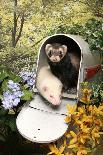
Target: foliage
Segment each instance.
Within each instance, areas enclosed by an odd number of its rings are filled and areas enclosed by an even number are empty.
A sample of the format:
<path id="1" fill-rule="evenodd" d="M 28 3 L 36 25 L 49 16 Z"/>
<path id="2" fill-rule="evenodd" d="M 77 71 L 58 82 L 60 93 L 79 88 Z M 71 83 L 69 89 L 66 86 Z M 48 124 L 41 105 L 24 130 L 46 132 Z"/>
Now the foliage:
<path id="1" fill-rule="evenodd" d="M 86 3 L 88 9 L 91 9 L 92 13 L 98 17 L 103 17 L 103 1 L 101 0 L 90 0 L 92 1 L 86 0 L 80 0 L 85 3 Z"/>
<path id="2" fill-rule="evenodd" d="M 16 133 L 16 123 L 15 123 L 17 115 L 20 110 L 20 107 L 25 103 L 33 98 L 33 86 L 35 81 L 35 77 L 34 72 L 27 71 L 25 72 L 23 71 L 18 75 L 13 72 L 6 67 L 4 66 L 0 66 L 0 140 L 6 141 L 5 140 L 11 130 L 13 132 L 15 131 Z M 3 128 L 3 133 L 2 131 Z"/>
<path id="3" fill-rule="evenodd" d="M 97 106 L 101 103 L 103 102 L 103 83 L 99 84 L 95 82 L 94 84 L 93 81 L 91 85 L 89 82 L 84 82 L 82 83 L 81 84 L 82 94 L 82 98 L 80 100 L 82 103 L 96 105 Z"/>
<path id="4" fill-rule="evenodd" d="M 72 26 L 67 26 L 67 27 L 63 25 L 61 25 L 54 30 L 57 33 L 63 33 L 70 34 L 81 35 L 89 44 L 91 51 L 96 53 L 102 55 L 103 58 L 103 40 L 102 42 L 103 34 L 103 28 L 102 21 L 103 23 L 102 19 L 101 21 L 93 19 L 89 19 L 87 23 L 81 25 L 75 24 Z"/>
<path id="5" fill-rule="evenodd" d="M 37 56 L 37 53 L 42 40 L 47 36 L 56 33 L 62 32 L 64 33 L 79 34 L 85 37 L 85 38 L 89 43 L 93 50 L 101 51 L 102 45 L 102 41 L 100 44 L 100 40 L 102 40 L 101 24 L 98 24 L 101 26 L 96 26 L 99 22 L 102 23 L 102 19 L 98 16 L 98 20 L 94 20 L 97 19 L 95 14 L 95 17 L 92 10 L 87 4 L 87 0 L 79 1 L 71 0 L 67 1 L 57 0 L 49 0 L 48 2 L 44 0 L 25 0 L 27 1 L 21 0 L 13 0 L 15 1 L 9 0 L 1 0 L 0 3 L 0 37 L 1 35 L 0 42 L 0 63 L 3 64 L 11 66 L 11 68 L 19 72 L 21 68 L 21 66 L 24 67 L 32 69 L 33 68 L 35 64 L 34 63 Z M 89 26 L 89 27 L 84 25 L 90 18 L 94 18 L 94 19 Z M 89 5 L 94 6 L 95 10 L 97 9 L 97 5 L 96 2 L 92 0 L 89 4 Z M 96 32 L 94 34 L 94 32 L 96 28 Z M 101 7 L 102 8 L 102 4 Z M 101 10 L 102 13 L 102 9 Z"/>
<path id="6" fill-rule="evenodd" d="M 83 86 L 82 93 L 83 91 L 83 96 L 81 97 L 81 101 L 84 102 L 85 105 L 81 104 L 81 106 L 73 106 L 69 104 L 67 105 L 68 113 L 68 114 L 65 120 L 72 128 L 68 128 L 68 131 L 66 132 L 62 142 L 61 146 L 56 145 L 55 143 L 49 145 L 49 148 L 51 152 L 47 154 L 60 155 L 84 155 L 92 153 L 100 144 L 101 140 L 101 135 L 103 134 L 102 130 L 103 132 L 103 103 L 102 105 L 103 100 L 101 101 L 98 97 L 100 92 L 102 92 L 103 94 L 103 87 L 99 86 L 93 84 L 92 89 L 89 88 L 88 90 L 87 86 L 87 82 L 86 84 L 82 84 Z M 96 104 L 99 102 L 99 106 L 94 105 L 94 99 Z M 97 97 L 98 99 L 96 102 L 95 97 Z M 90 95 L 92 96 L 90 99 Z M 102 94 L 101 97 L 103 97 Z M 99 89 L 94 89 L 97 88 Z M 86 89 L 85 87 L 86 85 Z"/>

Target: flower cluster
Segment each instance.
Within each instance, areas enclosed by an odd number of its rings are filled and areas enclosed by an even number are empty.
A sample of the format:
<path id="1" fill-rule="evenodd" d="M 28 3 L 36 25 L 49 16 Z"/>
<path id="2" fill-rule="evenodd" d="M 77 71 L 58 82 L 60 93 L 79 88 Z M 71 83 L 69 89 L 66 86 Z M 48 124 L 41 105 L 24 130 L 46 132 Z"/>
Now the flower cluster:
<path id="1" fill-rule="evenodd" d="M 57 148 L 55 144 L 49 144 L 49 149 L 52 151 L 48 153 L 48 155 L 52 154 L 57 155 L 65 155 L 63 153 L 65 149 L 66 144 L 64 140 L 64 144 L 62 145 L 58 148 Z"/>
<path id="2" fill-rule="evenodd" d="M 21 73 L 20 71 L 20 77 L 22 77 L 24 82 L 27 83 L 27 84 L 31 91 L 33 88 L 34 83 L 35 85 L 35 79 L 36 75 L 35 72 L 26 71 L 22 71 Z"/>
<path id="3" fill-rule="evenodd" d="M 87 82 L 83 82 L 82 84 L 81 82 L 81 93 L 82 97 L 80 99 L 81 102 L 85 104 L 93 104 L 91 105 L 95 104 L 93 105 L 98 105 L 103 102 L 103 83 L 100 84 L 94 83 L 91 84 Z"/>
<path id="4" fill-rule="evenodd" d="M 72 119 L 73 124 L 75 124 L 77 130 L 75 131 L 77 132 L 72 131 L 68 131 L 66 135 L 66 137 L 70 138 L 71 140 L 69 141 L 68 148 L 71 149 L 73 154 L 75 154 L 75 151 L 77 155 L 79 155 L 83 154 L 83 155 L 87 154 L 92 151 L 93 148 L 97 147 L 97 146 L 100 142 L 100 135 L 103 134 L 103 132 L 101 132 L 103 128 L 103 120 L 102 122 L 103 116 L 103 106 L 102 104 L 98 107 L 97 107 L 94 105 L 89 105 L 85 106 L 77 107 L 77 109 L 74 113 L 71 113 L 71 116 L 67 116 L 66 121 L 68 123 L 70 123 Z M 72 107 L 70 106 L 68 106 L 69 114 L 70 112 Z"/>
<path id="5" fill-rule="evenodd" d="M 103 134 L 103 132 L 101 132 L 103 129 L 103 105 L 101 105 L 97 108 L 95 105 L 91 105 L 79 107 L 68 105 L 67 104 L 68 111 L 68 115 L 65 120 L 67 124 L 68 123 L 71 124 L 73 128 L 68 130 L 65 134 L 66 140 L 64 137 L 64 141 L 62 145 L 60 146 L 58 146 L 54 144 L 49 144 L 49 148 L 51 152 L 47 154 L 60 155 L 86 155 L 93 151 L 98 145 L 100 142 L 100 135 Z"/>
<path id="6" fill-rule="evenodd" d="M 68 113 L 66 119 L 65 117 L 65 122 L 68 123 L 71 128 L 69 128 L 63 137 L 63 142 L 61 146 L 54 144 L 49 144 L 49 148 L 51 152 L 47 154 L 60 155 L 88 155 L 96 149 L 100 144 L 101 136 L 103 133 L 103 106 L 102 102 L 100 102 L 102 100 L 99 100 L 99 104 L 98 106 L 89 103 L 93 103 L 93 97 L 91 97 L 91 93 L 94 91 L 90 89 L 88 89 L 84 87 L 84 89 L 82 89 L 82 94 L 81 99 L 80 101 L 84 103 L 83 105 L 79 106 L 80 105 L 73 106 L 69 104 L 67 105 Z"/>
<path id="7" fill-rule="evenodd" d="M 8 90 L 7 91 L 3 93 L 3 97 L 2 102 L 3 106 L 5 109 L 9 109 L 17 106 L 20 101 L 20 99 L 23 95 L 23 91 L 22 93 L 20 89 L 20 84 L 18 83 L 14 83 L 11 79 L 10 81 L 9 79 L 8 83 L 7 87 L 8 85 Z"/>

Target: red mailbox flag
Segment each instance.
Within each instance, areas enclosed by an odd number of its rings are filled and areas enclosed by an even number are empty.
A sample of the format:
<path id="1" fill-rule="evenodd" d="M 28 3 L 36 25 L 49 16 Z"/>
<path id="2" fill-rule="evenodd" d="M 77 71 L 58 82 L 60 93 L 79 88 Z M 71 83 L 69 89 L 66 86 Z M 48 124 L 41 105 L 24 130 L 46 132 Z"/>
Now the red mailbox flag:
<path id="1" fill-rule="evenodd" d="M 99 70 L 102 69 L 102 65 L 101 64 L 97 64 L 99 65 L 91 66 L 85 69 L 86 73 L 86 75 L 85 80 L 89 80 L 90 79 L 97 73 L 98 73 Z"/>

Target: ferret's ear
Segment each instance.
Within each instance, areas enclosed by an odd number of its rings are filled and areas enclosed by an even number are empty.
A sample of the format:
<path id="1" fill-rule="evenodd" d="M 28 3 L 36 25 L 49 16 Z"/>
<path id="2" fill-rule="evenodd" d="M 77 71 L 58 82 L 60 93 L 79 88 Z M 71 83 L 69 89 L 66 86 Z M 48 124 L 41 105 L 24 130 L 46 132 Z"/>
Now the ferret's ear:
<path id="1" fill-rule="evenodd" d="M 43 89 L 43 91 L 47 91 L 48 89 L 48 87 L 44 86 Z"/>
<path id="2" fill-rule="evenodd" d="M 46 53 L 48 51 L 51 46 L 52 48 L 51 44 L 47 44 L 45 47 Z"/>
<path id="3" fill-rule="evenodd" d="M 67 46 L 65 45 L 60 46 L 63 48 L 64 54 L 66 54 L 67 50 Z"/>

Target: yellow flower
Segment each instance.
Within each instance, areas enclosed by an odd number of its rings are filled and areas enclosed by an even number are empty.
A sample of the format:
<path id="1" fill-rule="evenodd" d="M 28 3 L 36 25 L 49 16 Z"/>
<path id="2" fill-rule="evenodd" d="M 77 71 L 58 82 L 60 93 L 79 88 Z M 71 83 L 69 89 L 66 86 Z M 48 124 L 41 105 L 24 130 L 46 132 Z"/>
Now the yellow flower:
<path id="1" fill-rule="evenodd" d="M 75 120 L 75 124 L 80 127 L 81 126 L 83 125 L 82 121 L 80 120 Z"/>
<path id="2" fill-rule="evenodd" d="M 84 88 L 86 89 L 82 89 L 83 93 L 87 95 L 89 95 L 90 94 L 92 90 L 90 89 Z"/>
<path id="3" fill-rule="evenodd" d="M 86 110 L 84 106 L 80 107 L 78 107 L 77 112 L 73 115 L 73 119 L 77 122 L 80 121 L 83 116 L 86 112 Z"/>
<path id="4" fill-rule="evenodd" d="M 69 145 L 72 145 L 76 143 L 77 141 L 77 137 L 74 138 L 70 140 Z"/>
<path id="5" fill-rule="evenodd" d="M 82 98 L 79 100 L 84 103 L 89 103 L 90 101 L 91 91 L 93 90 L 89 89 L 84 89 L 82 90 L 83 94 Z"/>
<path id="6" fill-rule="evenodd" d="M 75 131 L 70 131 L 69 134 L 70 137 L 72 137 L 70 140 L 68 147 L 69 148 L 73 148 L 77 147 L 77 137 L 76 133 L 73 132 Z"/>
<path id="7" fill-rule="evenodd" d="M 98 108 L 95 106 L 94 107 L 94 113 L 100 115 L 102 115 L 103 117 L 103 106 L 100 105 Z"/>
<path id="8" fill-rule="evenodd" d="M 78 112 L 81 114 L 85 114 L 86 112 L 86 110 L 84 106 L 80 107 L 78 107 Z"/>
<path id="9" fill-rule="evenodd" d="M 93 117 L 92 116 L 88 116 L 84 115 L 82 119 L 82 122 L 86 124 L 91 123 L 93 123 Z"/>
<path id="10" fill-rule="evenodd" d="M 77 136 L 74 131 L 70 131 L 71 136 L 75 138 L 76 136 L 77 138 Z"/>
<path id="11" fill-rule="evenodd" d="M 64 154 L 66 155 L 74 155 L 74 153 L 67 152 L 67 153 Z"/>
<path id="12" fill-rule="evenodd" d="M 89 105 L 88 107 L 88 111 L 91 112 L 93 111 L 94 106 L 93 105 Z"/>
<path id="13" fill-rule="evenodd" d="M 72 149 L 73 148 L 77 148 L 78 146 L 77 142 L 76 144 L 69 145 L 69 146 L 67 147 Z"/>
<path id="14" fill-rule="evenodd" d="M 68 130 L 65 134 L 66 137 L 69 138 L 71 137 L 71 134 L 69 132 L 68 134 Z"/>
<path id="15" fill-rule="evenodd" d="M 67 123 L 70 123 L 71 121 L 71 117 L 69 116 L 68 115 L 65 119 L 66 124 Z"/>
<path id="16" fill-rule="evenodd" d="M 49 144 L 49 149 L 50 147 L 51 152 L 48 153 L 48 155 L 52 154 L 57 155 L 65 155 L 63 154 L 62 154 L 65 148 L 65 146 L 63 145 L 60 146 L 60 148 L 57 148 L 55 144 L 53 145 L 54 144 Z"/>
<path id="17" fill-rule="evenodd" d="M 103 102 L 99 107 L 100 110 L 103 111 Z"/>
<path id="18" fill-rule="evenodd" d="M 89 128 L 86 126 L 82 126 L 81 128 L 83 133 L 85 133 L 89 134 L 91 132 L 91 128 Z"/>
<path id="19" fill-rule="evenodd" d="M 83 150 L 78 151 L 77 154 L 78 155 L 86 155 L 87 153 L 87 151 L 82 149 Z"/>
<path id="20" fill-rule="evenodd" d="M 101 127 L 97 126 L 92 130 L 92 133 L 91 131 L 92 137 L 93 139 L 98 138 L 99 138 L 102 133 L 103 135 L 103 132 L 99 132 L 100 128 Z"/>
<path id="21" fill-rule="evenodd" d="M 51 150 L 51 152 L 47 154 L 54 154 L 52 153 L 57 154 L 58 153 L 58 149 L 57 149 L 55 144 L 53 145 L 54 144 L 50 144 L 48 145 L 50 150 Z"/>
<path id="22" fill-rule="evenodd" d="M 77 106 L 75 105 L 73 106 L 69 104 L 67 104 L 67 107 L 69 114 L 74 114 L 76 110 Z"/>
<path id="23" fill-rule="evenodd" d="M 81 133 L 79 136 L 79 141 L 83 144 L 85 144 L 86 141 L 90 139 L 91 139 L 90 135 L 89 135 L 85 133 Z"/>
<path id="24" fill-rule="evenodd" d="M 89 103 L 90 102 L 90 98 L 87 97 L 89 96 L 84 96 L 79 100 L 84 103 Z"/>
<path id="25" fill-rule="evenodd" d="M 96 119 L 95 121 L 95 125 L 102 127 L 103 125 L 103 121 L 100 119 Z"/>

